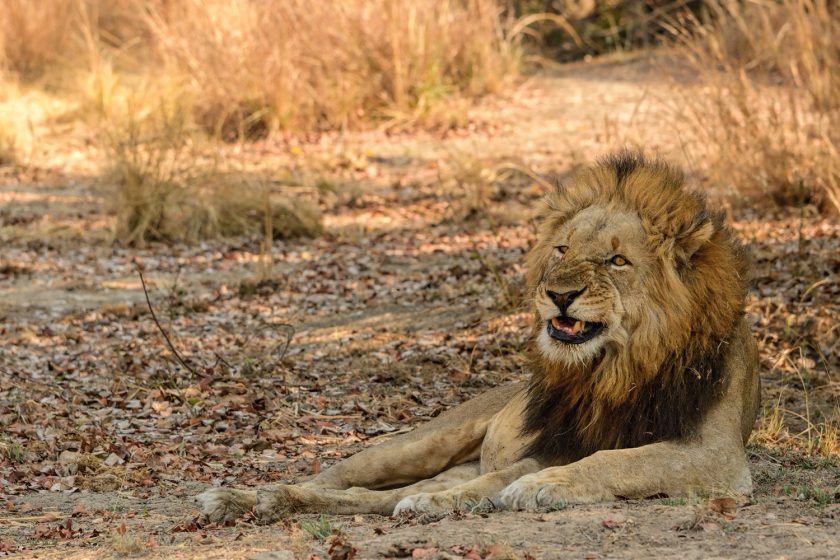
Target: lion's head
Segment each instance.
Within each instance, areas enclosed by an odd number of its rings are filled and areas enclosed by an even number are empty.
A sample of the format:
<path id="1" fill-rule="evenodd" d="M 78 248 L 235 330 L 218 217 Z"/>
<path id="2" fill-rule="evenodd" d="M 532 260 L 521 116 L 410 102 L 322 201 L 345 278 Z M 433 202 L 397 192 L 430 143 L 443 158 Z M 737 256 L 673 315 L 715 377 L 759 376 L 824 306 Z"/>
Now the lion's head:
<path id="1" fill-rule="evenodd" d="M 647 160 L 638 153 L 621 152 L 580 173 L 546 197 L 537 241 L 528 259 L 528 287 L 534 313 L 534 382 L 531 390 L 533 407 L 545 407 L 530 420 L 533 432 L 552 407 L 565 409 L 562 428 L 575 430 L 591 452 L 600 448 L 641 444 L 644 440 L 679 436 L 691 428 L 693 412 L 673 409 L 672 405 L 697 409 L 713 399 L 725 382 L 719 367 L 723 346 L 743 313 L 747 282 L 747 259 L 718 214 L 708 211 L 703 196 L 684 190 L 683 174 L 663 162 Z M 606 423 L 630 422 L 635 428 L 622 432 Z"/>

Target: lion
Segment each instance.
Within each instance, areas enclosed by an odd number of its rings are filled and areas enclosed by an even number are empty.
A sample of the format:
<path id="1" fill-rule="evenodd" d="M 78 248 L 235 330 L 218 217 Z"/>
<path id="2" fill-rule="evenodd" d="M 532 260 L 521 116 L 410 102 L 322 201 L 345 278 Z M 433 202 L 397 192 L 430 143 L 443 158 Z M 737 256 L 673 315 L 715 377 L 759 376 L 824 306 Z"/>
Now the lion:
<path id="1" fill-rule="evenodd" d="M 360 513 L 443 512 L 488 504 L 498 509 L 529 510 L 625 499 L 722 493 L 749 494 L 753 487 L 744 448 L 758 413 L 760 392 L 756 344 L 744 319 L 748 280 L 748 254 L 725 225 L 722 213 L 709 210 L 703 196 L 685 189 L 683 173 L 665 162 L 626 150 L 600 160 L 548 194 L 540 210 L 537 239 L 527 258 L 527 302 L 532 312 L 529 382 L 495 388 L 451 410 L 411 432 L 362 451 L 301 484 L 268 486 L 251 491 L 215 487 L 197 497 L 210 521 L 226 521 L 251 510 L 264 523 L 291 513 L 355 514 Z"/>

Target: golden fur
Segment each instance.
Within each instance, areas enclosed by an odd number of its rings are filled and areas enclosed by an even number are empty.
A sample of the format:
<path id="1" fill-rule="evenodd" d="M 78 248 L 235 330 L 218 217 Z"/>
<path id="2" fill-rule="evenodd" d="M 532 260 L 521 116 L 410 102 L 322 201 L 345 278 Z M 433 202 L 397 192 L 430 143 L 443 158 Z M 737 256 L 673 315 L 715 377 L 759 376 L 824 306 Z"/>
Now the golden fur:
<path id="1" fill-rule="evenodd" d="M 528 258 L 528 291 L 534 315 L 532 334 L 532 377 L 530 383 L 493 389 L 410 433 L 341 461 L 305 484 L 271 486 L 254 492 L 220 488 L 207 491 L 199 497 L 206 515 L 213 520 L 230 519 L 252 508 L 266 523 L 293 511 L 332 513 L 388 513 L 407 510 L 430 511 L 470 507 L 486 499 L 499 508 L 521 509 L 653 495 L 719 491 L 750 492 L 751 484 L 743 446 L 757 414 L 759 388 L 755 344 L 743 320 L 747 259 L 719 214 L 709 213 L 702 197 L 684 190 L 682 174 L 667 165 L 626 151 L 601 161 L 546 197 L 538 239 Z"/>

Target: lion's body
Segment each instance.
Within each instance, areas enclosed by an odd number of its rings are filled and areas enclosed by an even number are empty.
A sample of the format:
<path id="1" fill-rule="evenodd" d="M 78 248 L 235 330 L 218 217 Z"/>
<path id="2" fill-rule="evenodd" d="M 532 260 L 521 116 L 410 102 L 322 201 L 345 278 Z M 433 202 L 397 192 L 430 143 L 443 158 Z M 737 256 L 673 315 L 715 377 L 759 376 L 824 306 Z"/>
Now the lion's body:
<path id="1" fill-rule="evenodd" d="M 758 412 L 759 388 L 756 345 L 744 321 L 747 267 L 744 253 L 718 215 L 711 214 L 700 197 L 683 190 L 681 175 L 666 165 L 624 153 L 600 163 L 548 197 L 537 242 L 529 256 L 528 287 L 534 313 L 530 383 L 493 389 L 408 434 L 366 450 L 330 468 L 305 484 L 273 486 L 255 492 L 213 489 L 200 496 L 206 515 L 216 520 L 234 517 L 254 507 L 265 522 L 291 511 L 388 514 L 404 510 L 427 511 L 469 507 L 487 499 L 497 507 L 518 509 L 651 496 L 719 492 L 750 493 L 751 483 L 744 447 Z"/>

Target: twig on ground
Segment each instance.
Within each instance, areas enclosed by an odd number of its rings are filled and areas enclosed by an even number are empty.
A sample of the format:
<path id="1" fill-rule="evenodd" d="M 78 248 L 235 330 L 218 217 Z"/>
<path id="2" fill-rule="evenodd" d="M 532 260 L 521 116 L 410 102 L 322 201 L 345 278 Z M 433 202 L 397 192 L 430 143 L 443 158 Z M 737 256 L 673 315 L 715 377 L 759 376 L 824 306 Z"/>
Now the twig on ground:
<path id="1" fill-rule="evenodd" d="M 263 321 L 261 325 L 257 326 L 247 338 L 243 344 L 243 348 L 251 341 L 258 332 L 266 328 L 283 331 L 285 337 L 284 341 L 272 347 L 268 352 L 263 354 L 260 360 L 259 371 L 265 371 L 270 368 L 272 369 L 279 365 L 285 357 L 295 333 L 295 329 L 293 325 L 286 323 L 271 324 Z M 194 376 L 198 375 L 194 368 L 189 365 L 175 346 L 167 332 L 160 323 L 152 304 L 140 263 L 135 262 L 147 305 L 154 322 L 170 350 L 180 364 Z M 218 352 L 214 352 L 216 359 L 214 367 L 221 363 L 231 371 L 237 370 L 234 366 Z"/>
<path id="2" fill-rule="evenodd" d="M 162 336 L 165 340 L 170 350 L 182 366 L 194 376 L 197 375 L 196 371 L 190 366 L 180 354 L 175 347 L 167 333 L 160 323 L 153 308 L 140 264 L 136 263 L 138 274 L 140 278 L 148 308 L 151 314 L 153 320 Z"/>
<path id="3" fill-rule="evenodd" d="M 274 347 L 270 353 L 270 355 L 274 355 L 278 349 L 282 346 L 282 350 L 277 358 L 275 358 L 276 362 L 274 363 L 279 364 L 284 358 L 290 345 L 292 339 L 295 334 L 295 328 L 291 324 L 285 323 L 276 324 L 276 328 L 285 330 L 286 339 L 284 343 L 279 344 Z"/>

